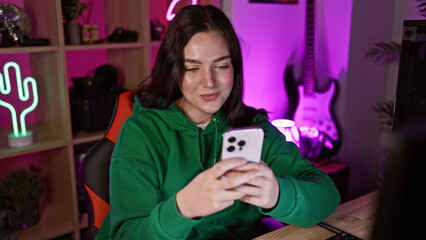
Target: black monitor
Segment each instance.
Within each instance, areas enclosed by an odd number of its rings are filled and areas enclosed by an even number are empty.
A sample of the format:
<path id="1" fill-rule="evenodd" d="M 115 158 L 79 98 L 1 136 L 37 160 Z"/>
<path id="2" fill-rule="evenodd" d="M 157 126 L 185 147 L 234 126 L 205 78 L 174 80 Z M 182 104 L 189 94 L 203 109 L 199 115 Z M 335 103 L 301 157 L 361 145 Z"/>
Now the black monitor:
<path id="1" fill-rule="evenodd" d="M 426 235 L 422 229 L 426 229 L 426 106 L 426 20 L 412 20 L 403 22 L 403 36 L 394 111 L 392 134 L 390 143 L 386 150 L 386 161 L 384 167 L 382 184 L 379 188 L 379 196 L 376 216 L 372 239 L 377 240 L 426 239 Z"/>
<path id="2" fill-rule="evenodd" d="M 418 119 L 426 119 L 426 20 L 406 20 L 403 24 L 402 40 L 397 83 L 394 110 L 393 129 L 397 129 L 406 122 Z"/>

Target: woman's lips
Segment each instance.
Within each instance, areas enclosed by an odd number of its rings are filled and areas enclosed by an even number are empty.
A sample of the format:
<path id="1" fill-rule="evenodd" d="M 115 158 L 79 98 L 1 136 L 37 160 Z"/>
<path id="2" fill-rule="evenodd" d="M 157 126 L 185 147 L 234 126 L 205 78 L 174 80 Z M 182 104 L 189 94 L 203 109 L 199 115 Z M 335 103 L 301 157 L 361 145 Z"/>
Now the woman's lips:
<path id="1" fill-rule="evenodd" d="M 218 97 L 219 93 L 214 93 L 210 94 L 204 94 L 200 96 L 206 101 L 212 101 L 216 99 Z"/>

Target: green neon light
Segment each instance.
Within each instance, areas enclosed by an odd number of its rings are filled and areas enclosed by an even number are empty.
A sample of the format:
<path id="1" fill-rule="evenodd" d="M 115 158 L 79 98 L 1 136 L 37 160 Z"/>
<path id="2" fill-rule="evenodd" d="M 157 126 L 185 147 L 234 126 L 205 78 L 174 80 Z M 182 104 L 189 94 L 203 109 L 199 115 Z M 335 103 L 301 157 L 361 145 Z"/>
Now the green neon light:
<path id="1" fill-rule="evenodd" d="M 0 72 L 0 93 L 4 95 L 8 95 L 11 91 L 11 86 L 9 72 L 10 67 L 14 68 L 16 76 L 17 88 L 19 99 L 24 102 L 28 101 L 30 96 L 29 87 L 30 83 L 32 87 L 33 102 L 30 106 L 22 111 L 20 115 L 19 120 L 21 127 L 21 131 L 19 133 L 17 116 L 16 111 L 12 104 L 4 101 L 0 100 L 0 106 L 6 107 L 11 113 L 12 119 L 13 133 L 15 137 L 26 136 L 27 134 L 25 119 L 26 115 L 30 112 L 34 110 L 38 103 L 39 98 L 38 97 L 36 80 L 31 77 L 25 78 L 22 84 L 22 81 L 20 68 L 18 64 L 14 62 L 9 62 L 4 65 L 3 71 L 4 77 Z"/>

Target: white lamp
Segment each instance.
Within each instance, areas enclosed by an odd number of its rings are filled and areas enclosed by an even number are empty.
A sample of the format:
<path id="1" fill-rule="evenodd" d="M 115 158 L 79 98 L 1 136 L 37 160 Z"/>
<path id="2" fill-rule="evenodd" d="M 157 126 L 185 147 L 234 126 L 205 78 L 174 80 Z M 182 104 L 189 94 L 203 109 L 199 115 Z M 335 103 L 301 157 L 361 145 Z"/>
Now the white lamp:
<path id="1" fill-rule="evenodd" d="M 300 147 L 299 143 L 300 139 L 299 131 L 294 121 L 286 119 L 277 119 L 272 121 L 272 124 L 276 127 L 283 133 L 286 138 L 286 141 L 295 143 L 298 147 Z"/>

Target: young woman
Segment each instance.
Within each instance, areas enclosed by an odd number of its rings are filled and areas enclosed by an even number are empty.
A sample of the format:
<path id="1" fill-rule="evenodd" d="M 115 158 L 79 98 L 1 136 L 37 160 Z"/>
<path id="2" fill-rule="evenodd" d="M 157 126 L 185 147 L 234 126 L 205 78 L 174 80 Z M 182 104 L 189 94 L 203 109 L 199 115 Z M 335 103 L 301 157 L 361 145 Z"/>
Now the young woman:
<path id="1" fill-rule="evenodd" d="M 188 6 L 179 11 L 172 22 L 159 50 L 150 83 L 140 88 L 135 94 L 134 112 L 123 126 L 112 156 L 110 171 L 110 210 L 97 236 L 100 239 L 248 239 L 261 235 L 261 216 L 266 215 L 290 224 L 309 226 L 320 221 L 332 213 L 340 201 L 339 195 L 331 179 L 323 172 L 302 157 L 294 143 L 286 142 L 284 136 L 268 122 L 265 111 L 253 109 L 242 102 L 243 86 L 242 56 L 239 41 L 229 20 L 219 9 L 211 6 Z M 260 163 L 249 163 L 244 159 L 220 160 L 222 133 L 229 128 L 258 125 L 265 133 Z"/>

